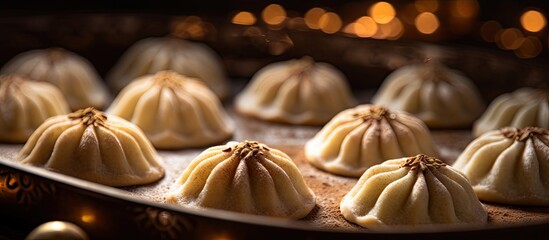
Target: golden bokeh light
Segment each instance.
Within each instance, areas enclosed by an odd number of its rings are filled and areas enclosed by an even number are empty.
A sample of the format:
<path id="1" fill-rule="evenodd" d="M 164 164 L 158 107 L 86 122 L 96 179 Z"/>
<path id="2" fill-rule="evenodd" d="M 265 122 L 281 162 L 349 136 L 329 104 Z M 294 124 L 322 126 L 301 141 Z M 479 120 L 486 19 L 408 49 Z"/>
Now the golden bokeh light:
<path id="1" fill-rule="evenodd" d="M 453 0 L 452 3 L 451 9 L 451 13 L 454 17 L 469 18 L 475 17 L 478 14 L 479 10 L 479 5 L 477 1 L 475 0 Z"/>
<path id="2" fill-rule="evenodd" d="M 387 24 L 385 24 L 389 27 L 389 31 L 390 30 L 388 34 L 387 39 L 391 40 L 395 40 L 400 38 L 404 33 L 404 27 L 400 19 L 395 17 L 392 21 Z"/>
<path id="3" fill-rule="evenodd" d="M 241 11 L 234 16 L 231 21 L 233 24 L 242 25 L 252 25 L 256 23 L 256 19 L 254 15 L 250 12 L 245 11 Z"/>
<path id="4" fill-rule="evenodd" d="M 278 25 L 282 23 L 283 23 L 286 18 L 286 12 L 284 8 L 280 5 L 278 4 L 270 4 L 263 10 L 262 14 L 262 18 L 264 22 L 270 25 Z"/>
<path id="5" fill-rule="evenodd" d="M 378 2 L 376 3 L 370 7 L 369 11 L 369 15 L 373 18 L 376 23 L 384 24 L 388 23 L 395 17 L 396 13 L 395 9 L 394 8 L 390 3 L 384 2 Z"/>
<path id="6" fill-rule="evenodd" d="M 437 16 L 432 13 L 428 12 L 424 12 L 420 14 L 415 18 L 415 24 L 418 31 L 424 34 L 431 34 L 435 32 L 439 27 L 440 24 L 438 19 Z"/>
<path id="7" fill-rule="evenodd" d="M 522 14 L 520 18 L 520 20 L 522 27 L 526 30 L 530 32 L 538 32 L 542 30 L 546 25 L 547 24 L 546 19 L 542 13 L 538 11 L 534 10 L 529 10 Z"/>
<path id="8" fill-rule="evenodd" d="M 371 17 L 365 16 L 356 20 L 356 25 L 354 25 L 355 27 L 355 31 L 357 36 L 366 38 L 375 35 L 378 30 L 378 27 L 374 20 Z"/>
<path id="9" fill-rule="evenodd" d="M 501 26 L 497 21 L 491 20 L 482 24 L 481 28 L 480 33 L 483 39 L 484 40 L 488 42 L 495 42 L 497 33 L 503 28 Z"/>
<path id="10" fill-rule="evenodd" d="M 354 35 L 358 35 L 356 31 L 357 28 L 363 28 L 363 26 L 356 26 L 359 25 L 359 24 L 355 22 L 352 22 L 343 27 L 342 32 L 348 34 Z"/>
<path id="11" fill-rule="evenodd" d="M 312 29 L 319 29 L 319 22 L 320 18 L 327 12 L 324 9 L 320 8 L 313 8 L 306 12 L 306 13 L 304 17 L 305 18 L 305 22 L 308 27 Z"/>
<path id="12" fill-rule="evenodd" d="M 519 29 L 515 28 L 509 28 L 503 30 L 499 32 L 498 33 L 496 37 L 496 42 L 500 48 L 509 50 L 513 50 L 519 48 L 525 39 L 523 34 Z"/>
<path id="13" fill-rule="evenodd" d="M 421 13 L 422 12 L 434 12 L 438 10 L 439 4 L 438 0 L 416 0 L 414 3 L 416 10 Z"/>
<path id="14" fill-rule="evenodd" d="M 341 29 L 342 25 L 342 21 L 340 17 L 335 13 L 331 12 L 327 12 L 321 16 L 318 23 L 320 30 L 326 33 L 331 34 L 338 32 Z"/>
<path id="15" fill-rule="evenodd" d="M 82 222 L 87 223 L 91 223 L 95 222 L 95 216 L 92 214 L 82 214 L 81 219 Z"/>
<path id="16" fill-rule="evenodd" d="M 404 31 L 404 27 L 402 23 L 399 19 L 395 17 L 392 21 L 386 24 L 378 24 L 378 29 L 373 38 L 380 39 L 396 40 L 402 36 Z"/>
<path id="17" fill-rule="evenodd" d="M 533 36 L 529 36 L 525 38 L 523 40 L 519 48 L 517 48 L 514 52 L 517 57 L 522 58 L 533 58 L 537 56 L 541 53 L 542 49 L 542 44 L 538 37 Z"/>

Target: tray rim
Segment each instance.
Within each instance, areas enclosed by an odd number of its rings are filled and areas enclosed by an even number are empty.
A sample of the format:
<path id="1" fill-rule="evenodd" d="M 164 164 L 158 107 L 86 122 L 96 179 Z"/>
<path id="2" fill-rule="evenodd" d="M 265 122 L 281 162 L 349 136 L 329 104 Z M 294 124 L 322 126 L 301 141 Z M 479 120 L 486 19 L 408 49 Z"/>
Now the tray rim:
<path id="1" fill-rule="evenodd" d="M 346 235 L 361 235 L 366 236 L 371 235 L 432 234 L 437 234 L 444 233 L 448 234 L 457 233 L 488 233 L 494 231 L 525 231 L 529 229 L 533 229 L 542 228 L 549 229 L 549 215 L 547 221 L 542 220 L 538 221 L 517 223 L 498 223 L 476 224 L 447 224 L 396 226 L 388 226 L 387 228 L 373 229 L 358 229 L 328 228 L 305 222 L 298 220 L 286 219 L 248 214 L 215 209 L 205 209 L 189 207 L 173 204 L 162 203 L 147 199 L 131 195 L 125 190 L 96 183 L 80 179 L 38 167 L 29 165 L 24 165 L 4 158 L 0 158 L 0 164 L 19 171 L 52 181 L 56 184 L 62 184 L 93 194 L 98 194 L 99 196 L 113 198 L 124 202 L 133 203 L 168 211 L 174 213 L 224 221 L 236 224 L 241 224 L 306 232 L 327 233 Z"/>

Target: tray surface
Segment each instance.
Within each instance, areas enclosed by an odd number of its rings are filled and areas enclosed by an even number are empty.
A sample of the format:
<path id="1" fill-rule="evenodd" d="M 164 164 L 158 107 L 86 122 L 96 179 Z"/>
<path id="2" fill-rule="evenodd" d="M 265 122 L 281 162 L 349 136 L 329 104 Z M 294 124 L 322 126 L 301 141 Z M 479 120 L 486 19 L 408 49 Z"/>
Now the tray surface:
<path id="1" fill-rule="evenodd" d="M 309 215 L 297 222 L 304 223 L 312 229 L 341 230 L 365 230 L 360 227 L 345 220 L 339 212 L 339 204 L 342 198 L 356 183 L 358 179 L 338 176 L 316 169 L 305 160 L 303 149 L 304 145 L 321 127 L 294 126 L 268 123 L 241 116 L 229 108 L 230 115 L 238 127 L 232 140 L 240 141 L 245 140 L 256 140 L 283 151 L 291 157 L 300 169 L 308 186 L 317 194 L 317 205 Z M 164 195 L 173 188 L 173 184 L 187 166 L 204 148 L 174 151 L 159 151 L 166 171 L 165 177 L 156 183 L 147 185 L 121 188 L 123 194 L 128 196 L 127 201 L 134 199 L 141 199 L 151 203 L 157 203 L 163 206 L 168 206 L 164 201 Z M 489 225 L 495 226 L 502 224 L 533 224 L 549 221 L 549 208 L 541 207 L 529 207 L 511 206 L 488 203 L 483 203 L 489 215 Z M 450 164 L 456 159 L 459 154 L 473 138 L 469 130 L 431 130 L 432 135 L 441 153 L 441 158 Z M 0 145 L 0 162 L 12 162 L 22 145 Z M 188 207 L 171 206 L 183 212 L 187 211 Z M 197 209 L 205 212 L 212 211 L 208 209 Z M 106 189 L 112 189 L 111 187 L 101 186 Z M 22 166 L 26 168 L 36 168 L 29 166 Z"/>

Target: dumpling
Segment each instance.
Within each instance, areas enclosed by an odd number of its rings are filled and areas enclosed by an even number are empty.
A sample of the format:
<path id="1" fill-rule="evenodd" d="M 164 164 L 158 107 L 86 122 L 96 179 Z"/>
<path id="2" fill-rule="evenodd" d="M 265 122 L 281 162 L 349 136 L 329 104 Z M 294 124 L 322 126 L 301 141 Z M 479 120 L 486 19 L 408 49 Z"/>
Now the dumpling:
<path id="1" fill-rule="evenodd" d="M 549 130 L 537 127 L 528 127 L 524 128 L 506 128 L 485 133 L 470 143 L 452 166 L 464 173 L 470 181 L 475 192 L 481 200 L 509 204 L 549 206 Z"/>
<path id="2" fill-rule="evenodd" d="M 461 173 L 438 159 L 421 154 L 413 157 L 388 160 L 367 170 L 358 182 L 342 200 L 340 206 L 341 213 L 349 221 L 367 228 L 381 228 L 391 225 L 438 224 L 473 223 L 487 223 L 487 213 L 478 199 L 466 177 Z"/>
<path id="3" fill-rule="evenodd" d="M 278 150 L 254 141 L 233 142 L 224 145 L 212 147 L 206 150 L 194 159 L 180 177 L 175 184 L 175 190 L 166 197 L 167 203 L 176 203 L 198 207 L 213 208 L 252 214 L 294 219 L 304 218 L 315 207 L 315 194 L 307 187 L 299 170 L 288 155 Z"/>
<path id="4" fill-rule="evenodd" d="M 67 175 L 110 186 L 125 186 L 151 183 L 163 177 L 164 171 L 156 151 L 139 128 L 133 124 L 116 116 L 108 115 L 92 108 L 85 108 L 69 114 L 52 117 L 45 121 L 31 136 L 16 158 L 20 163 L 37 166 Z"/>
<path id="5" fill-rule="evenodd" d="M 148 138 L 156 148 L 165 149 L 174 149 L 206 146 L 218 143 L 231 137 L 233 130 L 233 126 L 218 98 L 203 82 L 180 75 L 172 71 L 161 71 L 153 75 L 149 75 L 138 78 L 128 85 L 117 97 L 107 112 L 132 122 L 142 129 Z"/>
<path id="6" fill-rule="evenodd" d="M 421 65 L 413 65 L 404 67 L 395 71 L 386 78 L 378 91 L 372 99 L 372 103 L 378 105 L 384 105 L 393 110 L 399 110 L 408 112 L 413 114 L 427 124 L 427 126 L 434 128 L 454 128 L 470 126 L 482 113 L 485 105 L 475 85 L 466 77 L 460 72 L 448 68 L 440 63 L 433 61 L 429 61 Z"/>
<path id="7" fill-rule="evenodd" d="M 45 81 L 49 82 L 57 86 L 64 95 L 71 109 L 76 110 L 81 108 L 92 107 L 100 109 L 106 106 L 110 100 L 110 96 L 106 87 L 93 67 L 87 60 L 76 54 L 60 48 L 48 48 L 50 49 L 34 50 L 19 54 L 7 63 L 2 69 L 2 73 L 13 73 L 28 76 L 31 80 Z"/>
<path id="8" fill-rule="evenodd" d="M 371 105 L 361 105 L 354 108 L 348 109 L 338 114 L 327 124 L 310 140 L 305 144 L 305 157 L 314 166 L 334 174 L 355 177 L 359 177 L 370 167 L 386 160 L 416 155 L 421 153 L 433 156 L 438 155 L 435 144 L 431 138 L 429 130 L 422 121 L 407 113 L 398 111 L 389 111 L 386 107 Z"/>
<path id="9" fill-rule="evenodd" d="M 327 122 L 339 112 L 354 105 L 354 99 L 347 84 L 345 76 L 337 69 L 326 63 L 315 63 L 310 57 L 305 57 L 299 60 L 292 60 L 270 64 L 266 66 L 255 74 L 246 88 L 237 96 L 235 104 L 236 110 L 246 115 L 269 121 L 302 125 L 321 125 Z"/>
<path id="10" fill-rule="evenodd" d="M 66 101 L 59 89 L 50 83 L 31 81 L 21 76 L 13 75 L 0 76 L 0 142 L 17 143 L 24 143 L 34 131 L 39 126 L 48 118 L 56 115 L 67 114 L 70 110 Z"/>
<path id="11" fill-rule="evenodd" d="M 497 130 L 504 127 L 517 127 L 519 128 L 531 126 L 535 126 L 549 129 L 549 91 L 544 89 L 522 88 L 510 93 L 501 95 L 495 99 L 481 117 L 474 123 L 473 132 L 477 137 L 491 130 Z"/>
<path id="12" fill-rule="evenodd" d="M 221 98 L 226 97 L 229 93 L 229 88 L 221 61 L 215 52 L 206 45 L 189 41 L 174 37 L 151 37 L 139 41 L 130 47 L 109 73 L 107 77 L 107 81 L 114 90 L 118 92 L 133 80 L 144 75 L 154 74 L 159 71 L 164 70 L 172 70 L 189 77 L 196 78 L 204 82 Z"/>

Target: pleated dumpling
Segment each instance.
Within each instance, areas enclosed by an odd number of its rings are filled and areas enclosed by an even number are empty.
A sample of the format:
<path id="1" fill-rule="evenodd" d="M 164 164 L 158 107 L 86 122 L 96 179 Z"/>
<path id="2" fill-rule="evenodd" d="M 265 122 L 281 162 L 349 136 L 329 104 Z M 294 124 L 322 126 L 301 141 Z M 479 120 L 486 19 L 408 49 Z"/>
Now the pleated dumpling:
<path id="1" fill-rule="evenodd" d="M 408 112 L 413 114 L 424 122 L 430 127 L 435 128 L 453 128 L 470 126 L 482 113 L 485 106 L 479 92 L 474 84 L 460 72 L 448 68 L 440 63 L 433 61 L 429 61 L 423 64 L 407 66 L 399 69 L 395 71 L 386 78 L 378 91 L 372 99 L 372 103 L 378 105 L 384 105 L 393 110 L 399 110 Z"/>
<path id="2" fill-rule="evenodd" d="M 465 176 L 457 170 L 445 164 L 441 160 L 423 155 L 390 160 L 372 167 L 366 171 L 349 193 L 345 195 L 340 205 L 341 212 L 347 220 L 367 228 L 382 228 L 387 225 L 441 224 L 474 223 L 486 223 L 488 217 L 486 212 Z"/>
<path id="3" fill-rule="evenodd" d="M 133 80 L 144 75 L 154 74 L 159 71 L 164 70 L 172 70 L 189 77 L 196 78 L 204 82 L 221 98 L 229 96 L 229 88 L 222 63 L 217 54 L 210 48 L 206 45 L 174 37 L 151 37 L 139 41 L 130 47 L 109 73 L 107 77 L 107 81 L 112 88 L 117 92 L 126 86 Z"/>
<path id="4" fill-rule="evenodd" d="M 294 219 L 304 218 L 315 207 L 315 194 L 307 186 L 299 170 L 288 155 L 278 150 L 254 141 L 246 141 L 242 142 L 229 142 L 225 145 L 212 147 L 206 150 L 193 160 L 174 185 L 175 189 L 167 196 L 167 202 L 200 207 L 213 208 L 252 214 Z"/>
<path id="5" fill-rule="evenodd" d="M 46 81 L 56 85 L 64 95 L 71 109 L 76 110 L 81 108 L 92 107 L 100 109 L 106 106 L 111 99 L 107 89 L 90 62 L 74 53 L 60 48 L 50 48 L 48 49 L 34 50 L 19 54 L 7 63 L 2 69 L 2 73 L 23 75 L 28 77 L 33 80 Z"/>
<path id="6" fill-rule="evenodd" d="M 475 192 L 481 200 L 509 204 L 549 206 L 549 130 L 537 127 L 515 128 L 508 128 L 488 132 L 482 135 L 469 144 L 453 165 L 467 176 L 471 183 Z"/>
<path id="7" fill-rule="evenodd" d="M 501 95 L 491 102 L 484 114 L 474 123 L 473 132 L 477 137 L 491 130 L 497 130 L 504 127 L 515 127 L 519 128 L 526 127 L 539 127 L 549 129 L 549 90 L 545 89 L 522 88 L 510 93 Z"/>
<path id="8" fill-rule="evenodd" d="M 108 115 L 92 108 L 85 108 L 67 115 L 54 116 L 45 121 L 31 136 L 16 158 L 21 163 L 37 166 L 67 175 L 110 186 L 125 186 L 151 183 L 163 177 L 164 170 L 159 161 L 159 157 L 156 151 L 139 128 L 133 124 L 116 116 Z"/>
<path id="9" fill-rule="evenodd" d="M 162 71 L 153 75 L 149 75 L 138 78 L 121 91 L 107 112 L 132 122 L 140 127 L 155 147 L 162 149 L 175 149 L 208 146 L 219 143 L 231 137 L 233 130 L 233 125 L 218 98 L 203 82 L 183 76 L 173 71 Z"/>
<path id="10" fill-rule="evenodd" d="M 246 88 L 237 96 L 235 104 L 236 110 L 246 115 L 269 121 L 293 124 L 321 125 L 327 122 L 339 112 L 354 105 L 354 99 L 344 76 L 341 72 L 331 65 L 326 63 L 315 63 L 310 57 L 305 57 L 299 60 L 291 60 L 268 65 L 255 74 Z"/>
<path id="11" fill-rule="evenodd" d="M 316 167 L 335 174 L 354 177 L 359 177 L 370 167 L 386 160 L 416 155 L 421 153 L 433 156 L 438 155 L 436 148 L 428 129 L 422 121 L 407 113 L 399 111 L 389 111 L 386 107 L 371 105 L 361 105 L 354 108 L 348 109 L 338 114 L 328 123 L 310 140 L 305 144 L 305 155 L 307 160 Z"/>
<path id="12" fill-rule="evenodd" d="M 57 87 L 49 83 L 45 82 L 31 81 L 26 78 L 15 75 L 0 76 L 0 142 L 17 143 L 24 143 L 30 136 L 44 121 L 50 117 L 63 114 L 67 114 L 70 110 L 68 105 L 64 97 Z"/>

